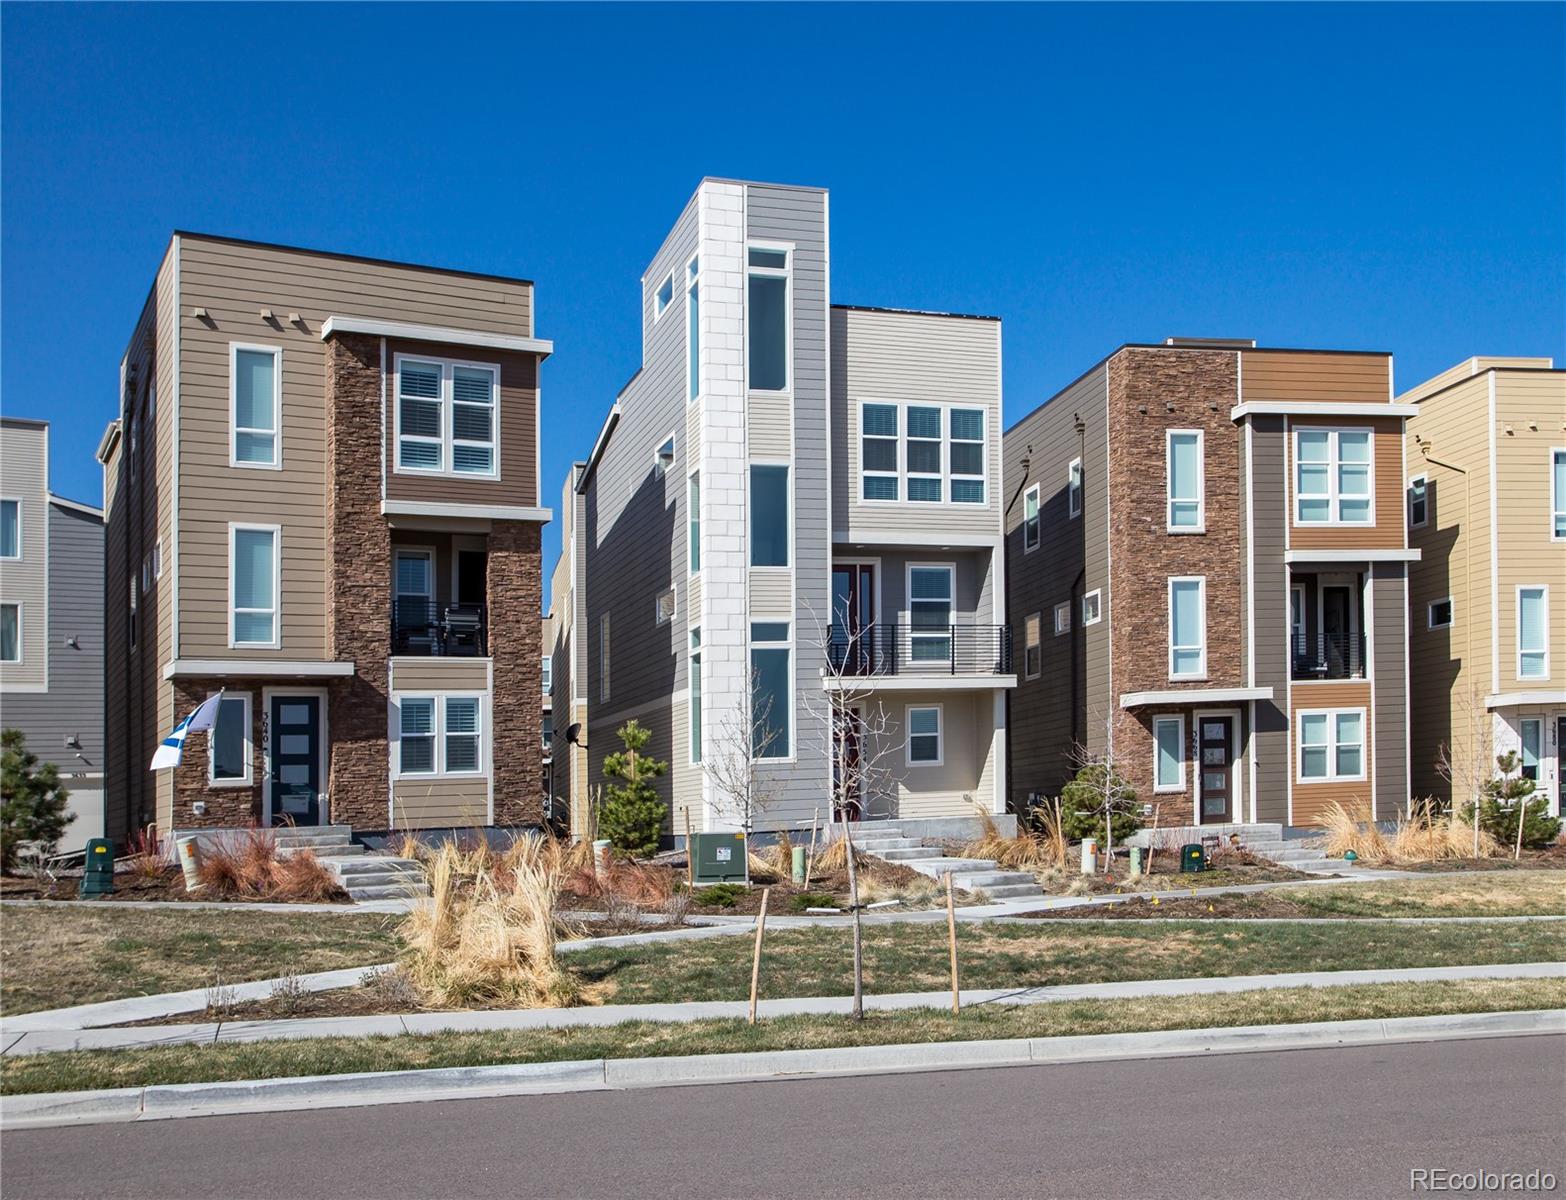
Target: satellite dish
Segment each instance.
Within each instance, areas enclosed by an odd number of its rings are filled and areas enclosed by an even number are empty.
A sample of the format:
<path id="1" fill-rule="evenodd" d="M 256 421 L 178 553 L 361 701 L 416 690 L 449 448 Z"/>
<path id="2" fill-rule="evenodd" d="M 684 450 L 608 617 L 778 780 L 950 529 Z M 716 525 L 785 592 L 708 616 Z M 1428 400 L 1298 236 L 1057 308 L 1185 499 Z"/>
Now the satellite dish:
<path id="1" fill-rule="evenodd" d="M 574 722 L 567 726 L 565 733 L 565 739 L 570 744 L 581 745 L 579 740 L 582 729 L 582 724 L 578 722 Z"/>

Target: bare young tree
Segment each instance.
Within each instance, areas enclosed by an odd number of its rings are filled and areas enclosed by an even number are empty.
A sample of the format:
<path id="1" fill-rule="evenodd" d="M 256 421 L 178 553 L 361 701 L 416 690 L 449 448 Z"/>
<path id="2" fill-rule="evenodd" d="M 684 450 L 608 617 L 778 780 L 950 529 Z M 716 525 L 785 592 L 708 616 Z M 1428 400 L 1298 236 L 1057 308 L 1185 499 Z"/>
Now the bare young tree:
<path id="1" fill-rule="evenodd" d="M 714 812 L 737 825 L 746 834 L 747 843 L 760 817 L 778 797 L 782 778 L 767 763 L 785 730 L 772 720 L 772 696 L 760 694 L 758 673 L 752 671 L 735 703 L 723 712 L 702 763 L 703 772 L 712 783 Z"/>
<path id="2" fill-rule="evenodd" d="M 1480 858 L 1480 823 L 1478 817 L 1486 788 L 1494 777 L 1495 761 L 1493 750 L 1493 717 L 1475 690 L 1471 689 L 1460 697 L 1451 743 L 1442 743 L 1437 751 L 1436 772 L 1450 783 L 1452 792 L 1452 816 L 1461 813 L 1465 804 L 1471 804 L 1473 816 L 1473 858 Z"/>
<path id="3" fill-rule="evenodd" d="M 1121 771 L 1116 749 L 1116 714 L 1112 709 L 1105 718 L 1102 748 L 1095 750 L 1080 742 L 1074 742 L 1070 756 L 1078 772 L 1077 779 L 1068 784 L 1066 791 L 1098 818 L 1104 828 L 1104 858 L 1112 871 L 1114 841 L 1113 828 L 1115 816 L 1135 813 L 1137 797 Z"/>
<path id="4" fill-rule="evenodd" d="M 837 819 L 846 856 L 853 941 L 853 1021 L 863 1020 L 863 938 L 850 814 L 864 815 L 877 800 L 895 794 L 896 768 L 906 739 L 873 685 L 876 658 L 873 626 L 856 631 L 851 638 L 834 634 L 806 604 L 815 628 L 809 643 L 820 661 L 821 688 L 807 690 L 802 700 L 809 718 L 809 737 L 823 747 L 832 767 L 830 794 L 832 816 Z"/>

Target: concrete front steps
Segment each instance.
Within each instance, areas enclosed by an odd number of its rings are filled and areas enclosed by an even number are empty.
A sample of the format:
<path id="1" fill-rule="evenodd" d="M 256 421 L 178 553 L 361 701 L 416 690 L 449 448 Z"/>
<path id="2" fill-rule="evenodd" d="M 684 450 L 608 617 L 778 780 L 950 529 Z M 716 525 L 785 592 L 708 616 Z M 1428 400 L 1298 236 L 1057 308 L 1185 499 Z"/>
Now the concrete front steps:
<path id="1" fill-rule="evenodd" d="M 869 829 L 861 824 L 855 838 L 855 847 L 870 855 L 911 868 L 937 880 L 950 873 L 956 887 L 969 891 L 981 891 L 993 900 L 1019 900 L 1044 898 L 1043 892 L 1030 872 L 1001 870 L 994 860 L 948 857 L 942 848 L 925 846 L 922 839 L 905 837 L 900 829 L 890 827 Z"/>
<path id="2" fill-rule="evenodd" d="M 1219 836 L 1227 846 L 1233 834 L 1239 836 L 1240 846 L 1266 859 L 1299 870 L 1312 870 L 1342 867 L 1342 861 L 1328 858 L 1321 848 L 1319 838 L 1286 830 L 1281 823 L 1231 823 L 1200 826 L 1162 827 L 1156 831 L 1160 851 L 1172 848 L 1177 853 L 1180 845 L 1201 842 L 1203 837 Z M 1128 845 L 1147 847 L 1153 831 L 1145 829 L 1128 838 Z"/>
<path id="3" fill-rule="evenodd" d="M 422 869 L 415 860 L 366 853 L 365 846 L 352 842 L 352 828 L 345 825 L 285 827 L 276 831 L 276 843 L 279 854 L 289 854 L 308 849 L 332 872 L 353 901 L 423 897 L 429 894 Z"/>

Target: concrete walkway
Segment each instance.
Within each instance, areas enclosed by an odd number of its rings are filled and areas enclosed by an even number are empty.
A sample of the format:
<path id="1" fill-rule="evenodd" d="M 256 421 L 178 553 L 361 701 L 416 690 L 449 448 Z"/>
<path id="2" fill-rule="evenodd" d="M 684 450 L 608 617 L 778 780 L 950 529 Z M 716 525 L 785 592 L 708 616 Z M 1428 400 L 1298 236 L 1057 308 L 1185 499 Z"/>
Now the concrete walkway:
<path id="1" fill-rule="evenodd" d="M 377 1016 L 219 1022 L 151 1027 L 76 1029 L 49 1028 L 5 1036 L 4 1055 L 99 1049 L 132 1049 L 171 1045 L 202 1045 L 294 1039 L 609 1026 L 630 1021 L 679 1022 L 719 1018 L 744 1019 L 749 1004 L 742 1000 L 545 1009 L 449 1012 Z M 1530 963 L 1381 970 L 1366 970 L 1117 982 L 1014 989 L 967 989 L 961 993 L 964 1007 L 989 1004 L 1026 1005 L 1071 1000 L 1208 995 L 1270 989 L 1480 979 L 1566 979 L 1566 963 Z M 853 1000 L 849 995 L 762 1000 L 757 1008 L 761 1017 L 848 1014 Z M 865 996 L 866 1010 L 943 1009 L 950 1005 L 950 991 Z"/>

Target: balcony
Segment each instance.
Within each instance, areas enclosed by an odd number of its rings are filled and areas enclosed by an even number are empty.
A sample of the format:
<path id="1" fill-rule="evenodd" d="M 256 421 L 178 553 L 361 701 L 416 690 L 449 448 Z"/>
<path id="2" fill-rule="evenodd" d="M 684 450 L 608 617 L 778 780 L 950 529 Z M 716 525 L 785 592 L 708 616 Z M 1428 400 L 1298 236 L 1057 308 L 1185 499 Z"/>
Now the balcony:
<path id="1" fill-rule="evenodd" d="M 1297 634 L 1291 639 L 1291 678 L 1296 681 L 1362 679 L 1366 677 L 1366 647 L 1364 633 L 1323 633 L 1312 636 Z"/>
<path id="2" fill-rule="evenodd" d="M 833 626 L 827 651 L 832 670 L 847 676 L 954 676 L 969 677 L 1012 674 L 1011 632 L 1009 626 L 965 625 L 878 625 L 854 631 L 841 626 Z"/>
<path id="3" fill-rule="evenodd" d="M 485 607 L 481 605 L 440 604 L 426 598 L 403 596 L 392 600 L 391 654 L 398 656 L 463 657 L 481 657 L 487 655 L 487 623 Z"/>

